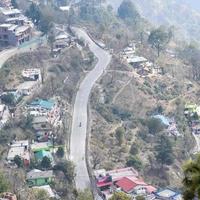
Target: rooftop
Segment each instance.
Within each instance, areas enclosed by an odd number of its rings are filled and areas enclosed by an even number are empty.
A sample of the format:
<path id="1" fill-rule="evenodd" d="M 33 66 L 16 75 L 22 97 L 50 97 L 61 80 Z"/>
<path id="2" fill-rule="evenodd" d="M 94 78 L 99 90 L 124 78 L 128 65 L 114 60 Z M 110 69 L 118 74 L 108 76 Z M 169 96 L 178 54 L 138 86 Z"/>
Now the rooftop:
<path id="1" fill-rule="evenodd" d="M 134 168 L 130 167 L 127 168 L 117 169 L 109 171 L 107 171 L 104 169 L 94 171 L 94 175 L 98 178 L 99 175 L 104 176 L 106 176 L 106 174 L 110 174 L 108 175 L 112 176 L 112 180 L 115 181 L 117 181 L 124 177 L 129 176 L 133 176 L 138 177 L 138 173 Z"/>
<path id="2" fill-rule="evenodd" d="M 37 82 L 33 81 L 26 81 L 17 86 L 17 90 L 27 90 L 31 89 L 35 86 Z"/>
<path id="3" fill-rule="evenodd" d="M 55 101 L 53 100 L 46 100 L 42 99 L 38 99 L 33 101 L 30 103 L 30 106 L 39 107 L 41 107 L 45 109 L 50 110 L 54 107 L 55 103 Z"/>
<path id="4" fill-rule="evenodd" d="M 32 144 L 31 147 L 32 151 L 35 152 L 43 150 L 49 150 L 52 146 L 53 145 L 49 142 L 36 142 Z"/>
<path id="5" fill-rule="evenodd" d="M 32 179 L 44 178 L 48 178 L 53 177 L 53 171 L 51 170 L 46 171 L 42 171 L 37 169 L 33 169 L 33 170 L 27 173 L 27 180 Z"/>
<path id="6" fill-rule="evenodd" d="M 156 196 L 163 198 L 172 198 L 178 195 L 179 193 L 176 192 L 170 189 L 166 189 L 162 190 L 156 193 Z"/>
<path id="7" fill-rule="evenodd" d="M 42 150 L 40 151 L 39 151 L 35 153 L 35 157 L 37 161 L 43 161 L 41 160 L 45 157 L 48 157 L 52 162 L 53 159 L 52 154 L 48 151 Z"/>

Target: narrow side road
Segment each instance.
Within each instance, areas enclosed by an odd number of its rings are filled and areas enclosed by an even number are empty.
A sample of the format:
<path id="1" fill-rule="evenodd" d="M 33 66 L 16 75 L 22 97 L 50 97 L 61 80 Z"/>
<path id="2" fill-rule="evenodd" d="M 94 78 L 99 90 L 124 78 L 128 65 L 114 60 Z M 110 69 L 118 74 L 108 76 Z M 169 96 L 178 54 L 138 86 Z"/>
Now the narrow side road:
<path id="1" fill-rule="evenodd" d="M 72 129 L 70 145 L 70 156 L 71 160 L 75 163 L 76 181 L 75 179 L 77 189 L 81 189 L 82 190 L 90 186 L 90 182 L 86 164 L 85 150 L 86 144 L 87 122 L 87 109 L 89 98 L 90 93 L 95 83 L 100 77 L 103 73 L 106 68 L 109 64 L 111 60 L 111 55 L 106 51 L 102 49 L 93 42 L 86 32 L 81 29 L 77 28 L 73 28 L 78 37 L 83 38 L 88 45 L 90 49 L 94 54 L 97 57 L 98 61 L 96 65 L 92 71 L 87 74 L 85 78 L 81 83 L 76 96 L 73 113 Z"/>

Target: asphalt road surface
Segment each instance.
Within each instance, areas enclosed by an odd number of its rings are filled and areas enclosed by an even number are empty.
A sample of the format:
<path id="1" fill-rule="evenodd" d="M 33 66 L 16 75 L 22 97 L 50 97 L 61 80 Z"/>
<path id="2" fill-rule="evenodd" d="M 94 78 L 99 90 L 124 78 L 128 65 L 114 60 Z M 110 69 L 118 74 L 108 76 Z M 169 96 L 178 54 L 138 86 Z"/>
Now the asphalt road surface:
<path id="1" fill-rule="evenodd" d="M 15 47 L 1 51 L 0 54 L 0 69 L 6 61 L 11 57 L 17 54 L 31 51 L 38 47 L 38 45 L 40 45 L 43 41 L 44 43 L 44 38 L 33 38 L 32 40 L 28 42 L 17 48 L 18 47 Z"/>
<path id="2" fill-rule="evenodd" d="M 96 65 L 93 70 L 89 72 L 81 83 L 76 96 L 74 107 L 73 115 L 72 128 L 70 146 L 70 158 L 74 163 L 76 167 L 75 168 L 76 176 L 75 180 L 77 189 L 81 189 L 82 190 L 86 188 L 90 187 L 90 182 L 86 164 L 85 153 L 86 142 L 87 124 L 87 109 L 89 97 L 91 91 L 95 83 L 101 76 L 111 60 L 111 55 L 106 51 L 102 49 L 93 42 L 87 34 L 83 29 L 73 28 L 79 38 L 83 38 L 88 45 L 90 49 L 94 54 L 97 57 L 98 61 Z"/>

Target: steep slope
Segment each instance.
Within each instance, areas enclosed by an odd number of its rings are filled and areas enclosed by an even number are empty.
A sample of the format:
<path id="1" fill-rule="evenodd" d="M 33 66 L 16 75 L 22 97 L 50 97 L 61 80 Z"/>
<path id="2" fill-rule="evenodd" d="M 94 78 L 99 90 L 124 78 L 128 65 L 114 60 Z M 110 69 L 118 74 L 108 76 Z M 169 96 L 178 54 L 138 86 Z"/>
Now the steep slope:
<path id="1" fill-rule="evenodd" d="M 182 34 L 186 39 L 192 39 L 199 40 L 200 38 L 200 2 L 196 0 L 169 0 L 165 1 L 161 0 L 132 0 L 138 8 L 138 9 L 143 16 L 149 20 L 154 24 L 159 25 L 163 24 L 170 25 L 174 25 Z M 107 0 L 109 4 L 111 4 L 116 10 L 118 6 L 119 6 L 122 1 L 123 0 Z"/>

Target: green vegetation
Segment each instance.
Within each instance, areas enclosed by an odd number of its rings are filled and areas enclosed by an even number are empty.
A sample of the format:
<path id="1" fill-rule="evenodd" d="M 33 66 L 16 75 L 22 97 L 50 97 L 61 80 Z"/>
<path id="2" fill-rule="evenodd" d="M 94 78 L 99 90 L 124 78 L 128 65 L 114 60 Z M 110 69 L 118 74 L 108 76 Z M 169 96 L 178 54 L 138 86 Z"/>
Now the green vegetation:
<path id="1" fill-rule="evenodd" d="M 56 153 L 57 156 L 61 158 L 63 158 L 65 151 L 64 153 L 64 148 L 62 147 L 58 147 L 58 149 Z"/>
<path id="2" fill-rule="evenodd" d="M 50 200 L 50 198 L 48 194 L 45 190 L 39 189 L 33 189 L 33 198 L 36 200 L 41 200 L 39 199 L 44 200 Z"/>
<path id="3" fill-rule="evenodd" d="M 7 180 L 3 173 L 4 172 L 0 172 L 0 194 L 4 192 L 7 192 L 9 190 L 10 186 L 10 185 Z"/>
<path id="4" fill-rule="evenodd" d="M 20 156 L 16 155 L 14 158 L 14 163 L 19 167 L 17 168 L 23 167 L 23 162 Z"/>
<path id="5" fill-rule="evenodd" d="M 16 0 L 11 0 L 11 3 L 14 8 L 18 8 L 18 4 Z"/>
<path id="6" fill-rule="evenodd" d="M 136 200 L 145 200 L 145 197 L 143 196 L 136 196 Z"/>
<path id="7" fill-rule="evenodd" d="M 157 162 L 160 163 L 161 163 L 162 169 L 164 164 L 169 165 L 171 165 L 174 161 L 173 151 L 171 142 L 170 142 L 169 138 L 163 135 L 161 136 L 160 137 L 158 143 L 155 147 L 155 151 L 157 152 L 156 157 Z"/>
<path id="8" fill-rule="evenodd" d="M 121 19 L 126 20 L 132 21 L 134 23 L 138 22 L 137 21 L 140 17 L 140 16 L 137 10 L 132 2 L 133 1 L 128 0 L 124 0 L 121 4 L 119 8 L 118 9 L 118 15 Z"/>
<path id="9" fill-rule="evenodd" d="M 131 197 L 126 194 L 123 192 L 115 192 L 111 198 L 108 199 L 111 200 L 131 200 Z"/>
<path id="10" fill-rule="evenodd" d="M 124 141 L 125 133 L 125 129 L 122 127 L 118 127 L 120 128 L 117 128 L 115 135 L 119 145 L 122 145 Z"/>
<path id="11" fill-rule="evenodd" d="M 157 29 L 156 29 L 152 31 L 151 32 L 148 39 L 149 44 L 151 44 L 152 48 L 156 48 L 157 50 L 157 54 L 159 58 L 160 55 L 161 50 L 163 50 L 169 42 L 171 38 L 170 37 L 169 33 L 165 30 L 161 29 L 163 28 L 159 28 Z"/>
<path id="12" fill-rule="evenodd" d="M 129 156 L 129 157 L 126 164 L 127 164 L 128 167 L 133 167 L 138 170 L 141 170 L 142 168 L 142 162 L 138 156 L 131 156 L 133 155 Z"/>
<path id="13" fill-rule="evenodd" d="M 133 155 L 137 155 L 139 152 L 139 146 L 135 141 L 131 146 L 130 150 L 130 154 Z"/>
<path id="14" fill-rule="evenodd" d="M 15 104 L 15 99 L 13 94 L 5 94 L 1 96 L 1 99 L 3 103 L 7 105 L 12 106 Z"/>
<path id="15" fill-rule="evenodd" d="M 61 162 L 56 164 L 53 169 L 56 171 L 62 171 L 64 173 L 65 177 L 68 181 L 71 185 L 72 184 L 75 176 L 74 167 L 75 167 L 73 163 L 70 161 L 64 161 L 66 162 Z"/>
<path id="16" fill-rule="evenodd" d="M 42 159 L 41 163 L 41 167 L 45 169 L 49 169 L 51 166 L 51 160 L 46 156 Z"/>
<path id="17" fill-rule="evenodd" d="M 78 194 L 77 198 L 75 199 L 80 200 L 87 200 L 85 199 L 89 200 L 93 200 L 93 197 L 91 191 L 88 189 L 83 190 L 85 191 L 79 191 Z"/>
<path id="18" fill-rule="evenodd" d="M 196 198 L 199 199 L 200 197 L 199 189 L 200 187 L 200 155 L 196 155 L 198 156 L 193 160 L 189 160 L 188 163 L 187 161 L 183 167 L 184 177 L 183 181 L 184 189 L 183 195 L 185 200 L 192 200 Z"/>
<path id="19" fill-rule="evenodd" d="M 155 135 L 157 133 L 161 132 L 164 128 L 164 127 L 160 119 L 152 118 L 151 118 L 146 121 L 147 128 L 148 126 L 149 133 Z"/>

